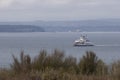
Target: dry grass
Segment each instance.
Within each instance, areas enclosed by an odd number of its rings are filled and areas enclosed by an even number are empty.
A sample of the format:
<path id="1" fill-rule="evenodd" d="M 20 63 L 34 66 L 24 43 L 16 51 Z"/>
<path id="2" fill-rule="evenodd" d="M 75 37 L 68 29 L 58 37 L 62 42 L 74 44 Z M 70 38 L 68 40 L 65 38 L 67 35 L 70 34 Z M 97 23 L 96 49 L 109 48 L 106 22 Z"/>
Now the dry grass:
<path id="1" fill-rule="evenodd" d="M 71 56 L 65 56 L 64 52 L 58 50 L 54 50 L 54 52 L 50 53 L 49 53 L 45 50 L 41 50 L 40 54 L 36 57 L 33 59 L 28 55 L 24 55 L 24 52 L 22 51 L 20 56 L 20 60 L 18 60 L 14 55 L 13 58 L 14 62 L 11 64 L 11 68 L 7 70 L 8 69 L 0 69 L 0 80 L 120 80 L 120 61 L 117 61 L 108 66 L 100 59 L 97 57 L 95 53 L 90 51 L 86 52 L 86 54 L 81 58 L 79 62 L 77 62 L 76 58 L 75 58 Z"/>

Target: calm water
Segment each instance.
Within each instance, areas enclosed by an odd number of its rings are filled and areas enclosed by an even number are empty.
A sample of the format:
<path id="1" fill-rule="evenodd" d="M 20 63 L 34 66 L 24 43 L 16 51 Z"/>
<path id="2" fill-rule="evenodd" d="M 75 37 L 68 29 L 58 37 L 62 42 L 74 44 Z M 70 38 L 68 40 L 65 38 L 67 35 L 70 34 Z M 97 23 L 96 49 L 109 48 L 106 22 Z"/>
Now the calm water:
<path id="1" fill-rule="evenodd" d="M 37 55 L 38 55 L 41 49 L 45 49 L 49 51 L 53 51 L 56 48 L 61 50 L 65 52 L 67 54 L 65 55 L 70 55 L 74 56 L 78 58 L 83 56 L 86 51 L 94 51 L 97 55 L 100 58 L 106 62 L 114 62 L 112 61 L 120 59 L 120 32 L 111 32 L 107 33 L 103 32 L 92 32 L 80 33 L 74 32 L 76 33 L 70 32 L 61 32 L 53 33 L 47 32 L 43 33 L 39 32 L 40 33 L 0 33 L 0 67 L 5 67 L 9 65 L 12 61 L 12 54 L 16 55 L 15 56 L 19 57 L 21 50 L 24 50 L 25 54 L 29 54 L 32 58 L 33 57 Z M 97 46 L 87 47 L 73 47 L 74 40 L 75 40 L 79 38 L 81 34 L 87 34 L 88 38 Z"/>

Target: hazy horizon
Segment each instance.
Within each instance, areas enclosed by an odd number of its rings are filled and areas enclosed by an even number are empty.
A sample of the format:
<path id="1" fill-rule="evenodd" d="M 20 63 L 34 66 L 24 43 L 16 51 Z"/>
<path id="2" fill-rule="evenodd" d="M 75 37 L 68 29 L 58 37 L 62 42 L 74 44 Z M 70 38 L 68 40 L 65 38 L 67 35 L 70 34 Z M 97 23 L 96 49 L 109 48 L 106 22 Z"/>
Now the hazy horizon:
<path id="1" fill-rule="evenodd" d="M 11 22 L 9 23 L 16 22 L 74 22 L 85 21 L 89 21 L 87 22 L 92 21 L 104 21 L 102 20 L 107 21 L 120 21 L 120 18 L 101 18 L 97 19 L 83 19 L 79 20 L 81 19 L 77 20 L 74 19 L 70 20 L 51 20 L 53 19 L 49 20 L 33 20 L 35 19 L 27 20 L 10 20 L 0 21 L 0 23 L 4 23 L 9 22 L 7 23 Z"/>
<path id="2" fill-rule="evenodd" d="M 50 21 L 59 21 L 76 20 L 89 20 L 102 19 L 106 19 L 115 18 L 120 19 L 120 9 L 119 11 L 120 5 L 120 1 L 118 0 L 0 0 L 0 22 L 11 21 L 33 21 L 37 20 Z"/>

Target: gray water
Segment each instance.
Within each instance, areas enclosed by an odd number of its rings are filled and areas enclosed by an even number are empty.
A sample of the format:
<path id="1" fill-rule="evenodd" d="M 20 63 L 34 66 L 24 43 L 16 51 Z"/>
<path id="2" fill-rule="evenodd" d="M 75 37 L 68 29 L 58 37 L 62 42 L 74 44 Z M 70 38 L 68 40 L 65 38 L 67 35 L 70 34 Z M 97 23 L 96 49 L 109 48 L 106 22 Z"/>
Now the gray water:
<path id="1" fill-rule="evenodd" d="M 54 49 L 58 49 L 64 51 L 66 55 L 71 55 L 79 59 L 81 57 L 85 54 L 86 51 L 94 51 L 99 58 L 108 63 L 110 63 L 116 60 L 119 60 L 120 58 L 120 32 L 86 32 L 82 33 L 78 32 L 58 32 L 54 33 L 50 32 L 39 32 L 37 33 L 0 33 L 0 67 L 6 67 L 10 65 L 10 62 L 11 64 L 13 60 L 12 58 L 12 54 L 13 54 L 17 57 L 19 57 L 21 51 L 24 50 L 25 54 L 29 54 L 32 57 L 34 57 L 38 55 L 41 49 L 45 49 L 48 51 L 53 51 Z M 95 44 L 95 46 L 83 47 L 75 47 L 73 46 L 74 40 L 79 39 L 79 38 L 81 34 L 86 35 L 88 36 L 89 40 Z"/>

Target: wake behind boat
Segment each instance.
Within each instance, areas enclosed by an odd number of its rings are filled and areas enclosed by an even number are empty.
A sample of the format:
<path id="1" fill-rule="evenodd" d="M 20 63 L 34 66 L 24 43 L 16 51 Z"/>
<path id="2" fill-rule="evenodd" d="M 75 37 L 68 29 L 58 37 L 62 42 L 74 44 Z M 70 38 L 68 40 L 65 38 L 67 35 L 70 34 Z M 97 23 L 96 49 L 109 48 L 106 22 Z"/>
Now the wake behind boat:
<path id="1" fill-rule="evenodd" d="M 92 42 L 89 41 L 91 40 L 88 40 L 86 36 L 83 36 L 81 35 L 80 39 L 76 40 L 75 39 L 74 46 L 94 46 Z"/>

